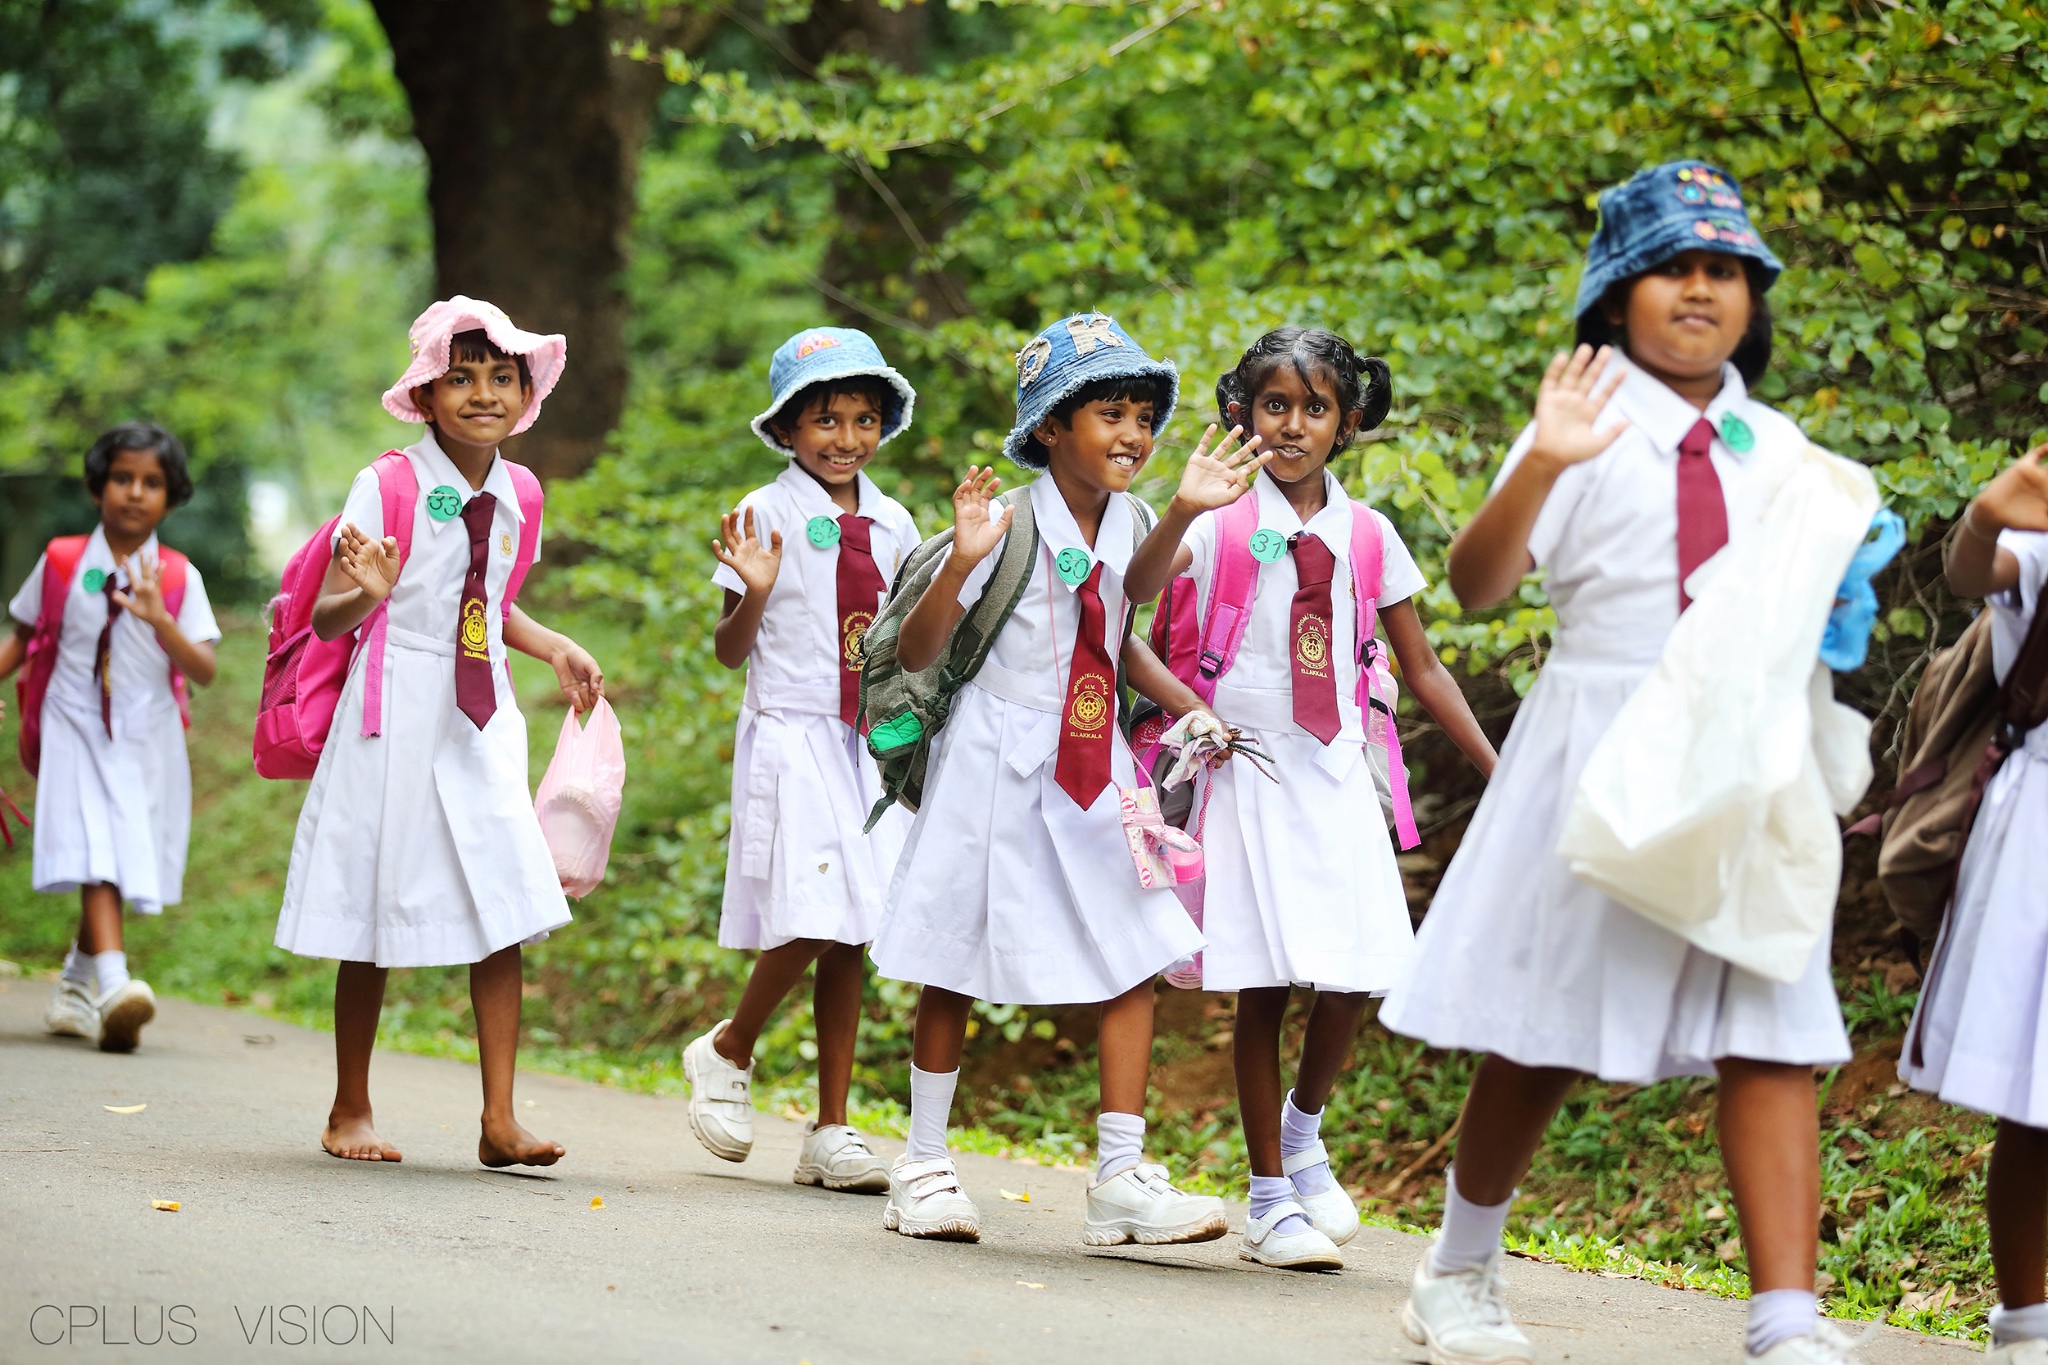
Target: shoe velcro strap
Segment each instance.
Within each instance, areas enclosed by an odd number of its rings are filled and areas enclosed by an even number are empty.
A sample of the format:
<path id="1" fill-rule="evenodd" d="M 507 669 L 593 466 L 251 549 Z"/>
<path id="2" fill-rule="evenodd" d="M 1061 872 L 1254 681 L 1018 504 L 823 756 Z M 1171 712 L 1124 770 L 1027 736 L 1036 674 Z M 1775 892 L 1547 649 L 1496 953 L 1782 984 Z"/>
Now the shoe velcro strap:
<path id="1" fill-rule="evenodd" d="M 1328 1165 L 1330 1158 L 1325 1144 L 1319 1139 L 1311 1146 L 1295 1153 L 1283 1157 L 1282 1175 L 1290 1177 L 1301 1171 L 1312 1168 L 1317 1165 Z"/>
<path id="2" fill-rule="evenodd" d="M 1306 1210 L 1297 1200 L 1288 1199 L 1275 1204 L 1261 1220 L 1270 1229 L 1275 1228 L 1289 1216 L 1299 1216 L 1312 1223 Z"/>

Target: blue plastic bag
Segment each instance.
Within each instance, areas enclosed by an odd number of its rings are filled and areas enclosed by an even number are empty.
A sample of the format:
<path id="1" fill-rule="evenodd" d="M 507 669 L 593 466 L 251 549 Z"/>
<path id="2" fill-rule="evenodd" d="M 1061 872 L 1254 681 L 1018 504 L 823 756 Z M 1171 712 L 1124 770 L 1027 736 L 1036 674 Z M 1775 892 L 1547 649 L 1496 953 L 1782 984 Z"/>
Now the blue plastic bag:
<path id="1" fill-rule="evenodd" d="M 1819 652 L 1820 659 L 1834 671 L 1852 671 L 1864 663 L 1879 604 L 1871 581 L 1895 556 L 1905 542 L 1905 525 L 1899 516 L 1888 509 L 1881 509 L 1873 519 L 1870 533 L 1854 555 L 1836 595 L 1836 603 L 1829 617 Z"/>

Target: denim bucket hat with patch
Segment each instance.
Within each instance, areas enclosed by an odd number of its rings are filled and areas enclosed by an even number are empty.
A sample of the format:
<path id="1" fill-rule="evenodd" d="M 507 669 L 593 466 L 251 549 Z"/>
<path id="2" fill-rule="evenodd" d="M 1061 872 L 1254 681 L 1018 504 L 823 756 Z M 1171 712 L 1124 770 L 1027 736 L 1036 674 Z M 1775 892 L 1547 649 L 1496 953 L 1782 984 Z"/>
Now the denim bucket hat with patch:
<path id="1" fill-rule="evenodd" d="M 885 360 L 877 344 L 866 334 L 856 329 L 821 327 L 806 329 L 787 340 L 773 354 L 770 367 L 770 384 L 773 396 L 770 406 L 750 423 L 752 431 L 773 450 L 788 457 L 794 451 L 776 437 L 768 424 L 792 398 L 810 385 L 845 378 L 871 376 L 883 380 L 894 395 L 883 416 L 882 443 L 904 430 L 912 419 L 916 393 L 908 380 Z"/>
<path id="2" fill-rule="evenodd" d="M 1017 422 L 1003 444 L 1003 454 L 1022 469 L 1045 470 L 1050 459 L 1046 447 L 1032 435 L 1060 401 L 1095 380 L 1149 376 L 1165 379 L 1167 393 L 1164 409 L 1154 414 L 1153 431 L 1164 429 L 1178 398 L 1178 372 L 1172 362 L 1152 360 L 1108 314 L 1092 313 L 1068 317 L 1049 326 L 1017 354 Z"/>
<path id="3" fill-rule="evenodd" d="M 1599 226 L 1589 247 L 1574 314 L 1578 319 L 1598 305 L 1609 286 L 1640 274 L 1685 251 L 1702 249 L 1754 260 L 1762 270 L 1762 287 L 1767 290 L 1780 274 L 1783 264 L 1762 241 L 1748 216 L 1738 182 L 1719 169 L 1696 159 L 1669 163 L 1639 172 L 1628 181 L 1603 192 L 1599 199 Z"/>

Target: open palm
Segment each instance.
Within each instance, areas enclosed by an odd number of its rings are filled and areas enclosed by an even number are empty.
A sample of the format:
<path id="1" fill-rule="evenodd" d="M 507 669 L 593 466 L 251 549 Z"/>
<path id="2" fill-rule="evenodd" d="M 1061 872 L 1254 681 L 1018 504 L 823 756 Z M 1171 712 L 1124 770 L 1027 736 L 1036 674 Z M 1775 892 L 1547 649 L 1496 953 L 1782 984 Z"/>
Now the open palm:
<path id="1" fill-rule="evenodd" d="M 2043 469 L 2040 462 L 2048 452 L 2048 444 L 2030 450 L 1992 480 L 1976 498 L 1978 524 L 2003 529 L 2007 528 L 2034 531 L 2048 531 L 2048 469 Z"/>
<path id="2" fill-rule="evenodd" d="M 725 513 L 721 519 L 721 535 L 712 545 L 715 557 L 738 575 L 749 593 L 761 593 L 771 589 L 778 576 L 783 546 L 781 532 L 773 531 L 765 545 L 757 535 L 754 509 L 748 508 L 743 512 Z"/>
<path id="3" fill-rule="evenodd" d="M 1596 354 L 1590 346 L 1582 345 L 1572 354 L 1559 353 L 1551 362 L 1540 384 L 1535 411 L 1535 431 L 1529 457 L 1559 468 L 1587 461 L 1605 451 L 1629 424 L 1621 418 L 1596 428 L 1596 421 L 1627 373 L 1624 367 L 1612 364 L 1611 348 L 1602 347 Z"/>
<path id="4" fill-rule="evenodd" d="M 1207 511 L 1221 508 L 1236 502 L 1249 488 L 1252 477 L 1272 459 L 1272 453 L 1260 453 L 1261 437 L 1255 436 L 1241 445 L 1236 443 L 1243 429 L 1234 425 L 1217 445 L 1213 455 L 1209 450 L 1210 442 L 1217 436 L 1217 425 L 1211 424 L 1188 459 L 1176 496 L 1177 501 L 1192 511 Z"/>
<path id="5" fill-rule="evenodd" d="M 1007 527 L 1008 513 L 1006 508 L 996 508 L 994 499 L 1001 482 L 993 469 L 970 466 L 967 477 L 952 495 L 955 513 L 953 553 L 966 563 L 977 563 L 993 551 L 1000 542 Z"/>
<path id="6" fill-rule="evenodd" d="M 340 563 L 343 573 L 373 600 L 381 601 L 387 598 L 398 580 L 401 563 L 396 537 L 387 536 L 373 541 L 349 522 L 341 530 Z"/>

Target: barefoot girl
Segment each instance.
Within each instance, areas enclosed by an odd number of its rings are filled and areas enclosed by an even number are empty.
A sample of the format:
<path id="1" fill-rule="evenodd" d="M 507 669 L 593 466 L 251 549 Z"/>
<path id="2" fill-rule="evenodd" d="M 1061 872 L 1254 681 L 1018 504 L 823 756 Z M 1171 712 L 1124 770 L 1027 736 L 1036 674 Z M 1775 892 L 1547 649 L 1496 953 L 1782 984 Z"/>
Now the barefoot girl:
<path id="1" fill-rule="evenodd" d="M 523 532 L 538 551 L 539 489 L 531 474 L 497 456 L 498 443 L 529 428 L 564 368 L 565 339 L 520 331 L 496 306 L 459 296 L 432 306 L 412 325 L 413 363 L 382 400 L 389 412 L 428 429 L 402 456 L 417 487 L 409 555 L 385 523 L 377 468 L 355 477 L 312 621 L 316 634 L 330 640 L 362 624 L 385 604 L 381 670 L 358 650 L 302 810 L 275 942 L 300 955 L 338 958 L 335 1013 L 338 1085 L 321 1144 L 334 1156 L 396 1162 L 401 1153 L 373 1129 L 368 1073 L 388 968 L 468 963 L 485 1096 L 478 1156 L 485 1166 L 551 1165 L 565 1153 L 515 1122 L 512 1099 L 522 985 L 521 947 L 568 923 L 570 915 L 529 795 L 526 727 L 511 689 L 507 648 L 550 661 L 570 703 L 583 710 L 603 694 L 601 672 L 585 650 L 506 604 Z M 382 699 L 365 724 L 366 693 Z"/>
<path id="2" fill-rule="evenodd" d="M 1381 421 L 1392 399 L 1388 369 L 1327 330 L 1284 327 L 1261 337 L 1216 387 L 1222 420 L 1251 431 L 1264 452 L 1253 460 L 1196 450 L 1173 501 L 1133 562 L 1128 588 L 1139 599 L 1192 571 L 1201 621 L 1217 579 L 1221 509 L 1248 495 L 1257 509 L 1247 553 L 1258 565 L 1250 618 L 1237 654 L 1216 684 L 1214 708 L 1271 754 L 1278 784 L 1243 764 L 1226 764 L 1209 779 L 1200 826 L 1205 853 L 1203 989 L 1238 992 L 1234 1047 L 1240 1107 L 1252 1169 L 1251 1208 L 1241 1255 L 1264 1264 L 1304 1269 L 1341 1267 L 1337 1249 L 1359 1229 L 1356 1208 L 1332 1175 L 1318 1125 L 1369 998 L 1391 985 L 1413 946 L 1407 904 L 1366 749 L 1356 693 L 1361 656 L 1352 550 L 1354 516 L 1371 516 L 1377 525 L 1380 617 L 1410 689 L 1483 773 L 1492 771 L 1494 752 L 1424 634 L 1411 600 L 1424 581 L 1389 520 L 1352 502 L 1327 466 L 1361 428 Z M 1314 988 L 1295 1088 L 1283 1098 L 1279 1051 L 1282 1020 L 1296 983 Z M 1265 475 L 1245 494 L 1245 475 L 1265 460 Z"/>
<path id="3" fill-rule="evenodd" d="M 773 1012 L 813 962 L 819 1102 L 802 1144 L 794 1180 L 837 1190 L 880 1192 L 887 1188 L 886 1168 L 846 1119 L 865 972 L 865 947 L 873 936 L 908 816 L 892 810 L 871 835 L 862 831 L 881 789 L 859 725 L 861 638 L 918 535 L 909 513 L 863 473 L 879 445 L 908 427 L 916 394 L 864 332 L 814 327 L 784 342 L 771 362 L 772 403 L 753 428 L 790 465 L 723 519 L 713 581 L 725 590 L 714 648 L 726 667 L 748 669 L 734 750 L 732 822 L 719 940 L 721 947 L 761 950 L 734 1015 L 684 1049 L 692 1129 L 713 1155 L 739 1162 L 752 1150 L 752 1049 Z"/>
<path id="4" fill-rule="evenodd" d="M 1659 166 L 1604 194 L 1578 298 L 1579 349 L 1552 362 L 1538 392 L 1534 422 L 1514 444 L 1486 504 L 1453 543 L 1447 573 L 1461 603 L 1478 608 L 1506 599 L 1530 570 L 1543 567 L 1559 624 L 1552 653 L 1517 716 L 1495 775 L 1420 931 L 1412 973 L 1390 994 L 1381 1020 L 1434 1046 L 1485 1053 L 1466 1103 L 1442 1232 L 1416 1272 L 1402 1325 L 1438 1361 L 1528 1362 L 1531 1350 L 1501 1301 L 1501 1236 L 1514 1193 L 1552 1116 L 1581 1073 L 1638 1085 L 1681 1074 L 1719 1073 L 1719 1139 L 1740 1218 L 1753 1290 L 1746 1343 L 1750 1357 L 1781 1365 L 1847 1362 L 1847 1339 L 1817 1317 L 1818 1139 L 1813 1068 L 1850 1057 L 1823 936 L 1799 981 L 1783 986 L 1709 955 L 1574 878 L 1555 850 L 1578 778 L 1596 742 L 1655 663 L 1682 609 L 1691 570 L 1760 518 L 1773 457 L 1805 450 L 1799 428 L 1746 393 L 1767 366 L 1772 330 L 1764 294 L 1781 268 L 1752 228 L 1734 181 L 1699 161 Z"/>
<path id="5" fill-rule="evenodd" d="M 1168 889 L 1141 889 L 1123 831 L 1118 787 L 1135 786 L 1135 762 L 1116 720 L 1119 658 L 1137 689 L 1177 714 L 1202 704 L 1130 635 L 1124 574 L 1150 514 L 1127 491 L 1173 408 L 1178 379 L 1172 365 L 1151 360 L 1109 316 L 1091 313 L 1056 322 L 1018 354 L 1017 422 L 1003 449 L 1022 468 L 1046 472 L 1024 491 L 1040 548 L 982 667 L 960 692 L 930 757 L 922 801 L 903 853 L 872 954 L 881 975 L 923 985 L 913 1037 L 911 1129 L 905 1153 L 892 1165 L 885 1226 L 909 1236 L 978 1240 L 980 1223 L 946 1148 L 946 1129 L 971 1009 L 976 998 L 1030 1005 L 1101 1002 L 1097 1176 L 1087 1192 L 1083 1237 L 1088 1245 L 1211 1241 L 1227 1230 L 1220 1201 L 1175 1190 L 1163 1167 L 1142 1161 L 1156 975 L 1201 947 L 1201 937 Z M 992 511 L 993 471 L 971 471 L 954 496 L 955 530 L 949 551 L 901 627 L 896 657 L 906 671 L 937 660 L 966 608 L 978 603 L 1000 562 L 1013 511 Z"/>
<path id="6" fill-rule="evenodd" d="M 191 815 L 190 776 L 184 729 L 187 681 L 209 684 L 217 672 L 212 642 L 220 637 L 200 573 L 181 554 L 159 545 L 155 531 L 168 512 L 193 494 L 185 451 L 173 435 L 150 423 L 130 423 L 103 434 L 85 455 L 85 483 L 102 519 L 91 535 L 53 540 L 9 606 L 16 630 L 0 647 L 0 679 L 22 666 L 21 760 L 37 776 L 32 883 L 38 892 L 79 892 L 80 927 L 44 1015 L 48 1032 L 92 1039 L 105 1051 L 131 1051 L 156 1008 L 148 983 L 129 977 L 122 928 L 122 903 L 145 915 L 181 901 Z"/>
<path id="7" fill-rule="evenodd" d="M 2048 948 L 2048 909 L 2042 900 L 2043 831 L 2048 829 L 2048 726 L 2034 728 L 1985 787 L 1960 867 L 1955 893 L 1901 1061 L 1901 1077 L 1948 1102 L 1998 1117 L 1986 1195 L 1992 1258 L 2001 1302 L 1991 1310 L 1992 1360 L 2007 1365 L 2048 1365 L 2048 1059 L 2040 1054 Z M 1992 614 L 1994 672 L 2003 682 L 2035 621 L 2048 568 L 2048 445 L 2030 451 L 1990 483 L 1967 508 L 1949 551 L 1947 579 L 1956 595 L 1987 597 Z"/>

